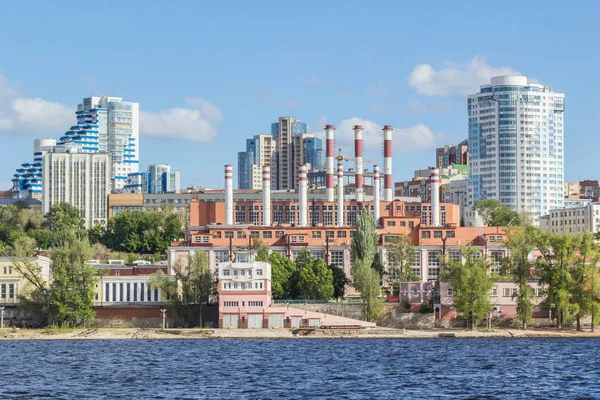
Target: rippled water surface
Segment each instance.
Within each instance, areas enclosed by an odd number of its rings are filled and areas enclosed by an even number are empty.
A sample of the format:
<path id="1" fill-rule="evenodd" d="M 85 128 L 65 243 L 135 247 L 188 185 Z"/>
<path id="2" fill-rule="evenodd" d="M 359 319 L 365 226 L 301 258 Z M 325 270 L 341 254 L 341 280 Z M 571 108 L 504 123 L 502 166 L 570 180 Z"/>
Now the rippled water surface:
<path id="1" fill-rule="evenodd" d="M 600 339 L 356 339 L 319 339 L 295 340 L 154 340 L 4 341 L 0 341 L 0 399 L 123 399 L 298 399 L 313 398 L 346 399 L 600 399 Z"/>

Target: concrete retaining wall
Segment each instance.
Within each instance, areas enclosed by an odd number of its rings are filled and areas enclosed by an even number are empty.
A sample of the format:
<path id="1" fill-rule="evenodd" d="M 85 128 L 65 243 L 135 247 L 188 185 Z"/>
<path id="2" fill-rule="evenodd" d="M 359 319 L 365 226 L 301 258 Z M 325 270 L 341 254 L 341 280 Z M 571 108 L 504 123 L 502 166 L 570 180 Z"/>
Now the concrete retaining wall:
<path id="1" fill-rule="evenodd" d="M 362 304 L 347 304 L 326 303 L 322 304 L 294 304 L 289 306 L 292 308 L 314 312 L 335 315 L 358 320 L 364 320 L 363 315 L 363 308 Z M 288 307 L 284 304 L 275 304 L 274 307 Z"/>

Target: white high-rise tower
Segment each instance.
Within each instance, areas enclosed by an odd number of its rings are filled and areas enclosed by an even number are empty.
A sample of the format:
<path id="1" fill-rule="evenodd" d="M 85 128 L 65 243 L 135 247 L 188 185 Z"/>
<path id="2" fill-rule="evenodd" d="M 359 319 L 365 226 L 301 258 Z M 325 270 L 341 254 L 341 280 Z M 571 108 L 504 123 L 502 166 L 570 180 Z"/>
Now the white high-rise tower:
<path id="1" fill-rule="evenodd" d="M 564 189 L 564 94 L 555 92 L 549 87 L 534 82 L 523 76 L 500 76 L 491 79 L 491 84 L 483 85 L 478 93 L 468 96 L 469 156 L 470 170 L 468 194 L 469 203 L 491 198 L 499 200 L 515 211 L 527 212 L 537 225 L 539 217 L 546 214 L 549 209 L 563 207 Z"/>

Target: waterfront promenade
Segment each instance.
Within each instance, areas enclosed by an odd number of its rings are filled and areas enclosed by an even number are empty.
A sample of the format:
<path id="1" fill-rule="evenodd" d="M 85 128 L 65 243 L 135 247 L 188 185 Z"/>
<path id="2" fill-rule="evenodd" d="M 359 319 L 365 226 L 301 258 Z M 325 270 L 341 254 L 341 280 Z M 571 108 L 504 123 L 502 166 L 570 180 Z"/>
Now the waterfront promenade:
<path id="1" fill-rule="evenodd" d="M 527 337 L 572 338 L 600 337 L 600 331 L 592 332 L 588 330 L 580 332 L 574 330 L 534 329 L 527 330 L 513 329 L 473 330 L 455 329 L 410 330 L 383 328 L 363 329 L 354 330 L 350 329 L 318 329 L 299 332 L 288 329 L 155 329 L 117 328 L 83 329 L 19 329 L 5 328 L 0 331 L 0 340 L 100 340 L 155 339 L 272 339 L 351 338 L 444 338 L 448 337 L 465 338 L 523 338 Z"/>

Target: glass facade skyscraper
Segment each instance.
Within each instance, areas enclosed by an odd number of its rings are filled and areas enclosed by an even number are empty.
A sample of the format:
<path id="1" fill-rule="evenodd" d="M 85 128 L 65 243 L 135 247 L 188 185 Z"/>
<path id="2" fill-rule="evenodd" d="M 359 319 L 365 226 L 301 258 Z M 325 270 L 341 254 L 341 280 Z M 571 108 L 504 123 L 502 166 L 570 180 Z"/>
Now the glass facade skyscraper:
<path id="1" fill-rule="evenodd" d="M 468 198 L 471 205 L 477 201 L 491 198 L 499 200 L 513 210 L 528 213 L 536 224 L 540 216 L 547 214 L 549 209 L 563 207 L 564 193 L 564 94 L 554 92 L 551 88 L 531 81 L 526 76 L 503 76 L 491 78 L 491 84 L 481 86 L 479 93 L 468 96 L 468 133 L 470 173 L 469 179 Z"/>

